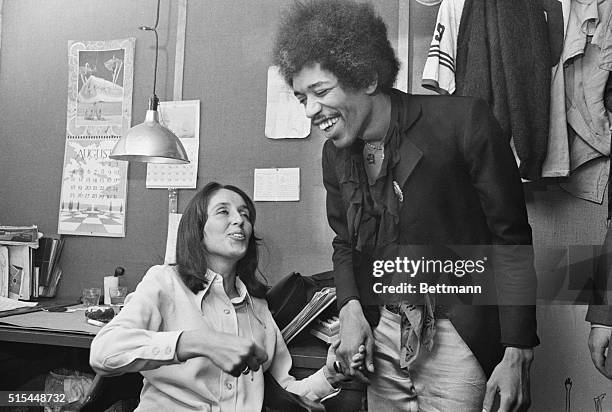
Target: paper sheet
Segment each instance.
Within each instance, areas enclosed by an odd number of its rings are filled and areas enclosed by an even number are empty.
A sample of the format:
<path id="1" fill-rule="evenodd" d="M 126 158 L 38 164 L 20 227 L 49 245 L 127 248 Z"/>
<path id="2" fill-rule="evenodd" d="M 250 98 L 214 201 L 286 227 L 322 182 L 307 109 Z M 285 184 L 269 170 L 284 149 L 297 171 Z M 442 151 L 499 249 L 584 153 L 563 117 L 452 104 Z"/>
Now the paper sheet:
<path id="1" fill-rule="evenodd" d="M 84 315 L 84 310 L 79 310 L 73 311 L 69 310 L 65 312 L 47 312 L 43 311 L 9 316 L 0 319 L 1 324 L 23 328 L 44 330 L 63 331 L 68 332 L 95 335 L 101 328 L 88 324 Z"/>
<path id="2" fill-rule="evenodd" d="M 280 74 L 277 66 L 270 66 L 268 70 L 267 97 L 265 133 L 266 137 L 273 139 L 292 138 L 304 138 L 309 136 L 310 132 L 311 123 L 305 114 L 304 108 L 299 102 Z"/>
<path id="3" fill-rule="evenodd" d="M 0 297 L 0 311 L 12 310 L 15 309 L 25 307 L 31 307 L 37 305 L 37 302 L 27 302 L 19 301 L 15 299 L 11 299 L 6 297 Z"/>
<path id="4" fill-rule="evenodd" d="M 272 168 L 268 169 L 254 169 L 254 201 L 299 201 L 300 195 L 300 168 Z"/>
<path id="5" fill-rule="evenodd" d="M 168 219 L 168 226 L 166 248 L 164 263 L 167 264 L 172 264 L 176 263 L 176 245 L 178 228 L 182 214 L 170 213 Z"/>

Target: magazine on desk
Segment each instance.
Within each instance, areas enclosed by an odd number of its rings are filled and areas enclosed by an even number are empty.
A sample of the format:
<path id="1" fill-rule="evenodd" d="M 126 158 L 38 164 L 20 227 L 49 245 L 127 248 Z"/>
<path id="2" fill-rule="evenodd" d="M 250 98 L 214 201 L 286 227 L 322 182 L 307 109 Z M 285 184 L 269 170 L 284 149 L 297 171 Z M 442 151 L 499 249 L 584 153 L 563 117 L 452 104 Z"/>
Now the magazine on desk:
<path id="1" fill-rule="evenodd" d="M 336 300 L 336 291 L 335 287 L 327 287 L 316 292 L 312 298 L 300 312 L 295 317 L 281 332 L 284 339 L 287 344 L 293 339 L 318 316 Z"/>

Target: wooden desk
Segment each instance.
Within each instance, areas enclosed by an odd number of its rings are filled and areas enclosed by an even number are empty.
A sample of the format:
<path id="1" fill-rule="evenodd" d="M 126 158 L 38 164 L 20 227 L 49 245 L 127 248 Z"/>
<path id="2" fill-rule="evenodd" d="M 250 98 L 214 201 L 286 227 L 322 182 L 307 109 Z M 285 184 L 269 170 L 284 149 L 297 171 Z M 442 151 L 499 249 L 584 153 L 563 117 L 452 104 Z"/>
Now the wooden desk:
<path id="1" fill-rule="evenodd" d="M 89 348 L 97 330 L 87 323 L 83 311 L 69 313 L 65 312 L 45 312 L 39 311 L 19 311 L 17 315 L 0 316 L 0 359 L 6 374 L 0 374 L 0 390 L 43 390 L 45 383 L 45 378 L 50 370 L 62 369 L 77 370 L 88 373 L 93 373 L 89 365 Z M 58 330 L 52 329 L 55 324 L 64 330 Z"/>
<path id="2" fill-rule="evenodd" d="M 0 341 L 28 343 L 79 348 L 89 348 L 92 341 L 99 328 L 87 323 L 83 308 L 79 308 L 72 312 L 53 312 L 37 311 L 0 317 Z"/>
<path id="3" fill-rule="evenodd" d="M 37 330 L 15 327 L 2 326 L 0 328 L 0 341 L 9 342 L 16 342 L 69 347 L 80 348 L 89 348 L 95 335 L 88 335 L 73 333 L 48 330 Z"/>

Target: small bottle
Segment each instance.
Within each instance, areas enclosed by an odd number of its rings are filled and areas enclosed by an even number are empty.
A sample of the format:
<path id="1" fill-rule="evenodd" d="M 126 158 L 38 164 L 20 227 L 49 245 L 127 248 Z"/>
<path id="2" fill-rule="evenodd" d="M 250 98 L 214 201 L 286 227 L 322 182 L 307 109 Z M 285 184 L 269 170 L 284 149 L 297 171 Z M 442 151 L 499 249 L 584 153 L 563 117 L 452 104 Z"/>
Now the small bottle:
<path id="1" fill-rule="evenodd" d="M 110 293 L 109 292 L 111 288 L 119 286 L 119 277 L 123 275 L 125 271 L 124 267 L 117 266 L 113 276 L 108 276 L 104 277 L 104 305 L 110 305 L 111 303 Z"/>

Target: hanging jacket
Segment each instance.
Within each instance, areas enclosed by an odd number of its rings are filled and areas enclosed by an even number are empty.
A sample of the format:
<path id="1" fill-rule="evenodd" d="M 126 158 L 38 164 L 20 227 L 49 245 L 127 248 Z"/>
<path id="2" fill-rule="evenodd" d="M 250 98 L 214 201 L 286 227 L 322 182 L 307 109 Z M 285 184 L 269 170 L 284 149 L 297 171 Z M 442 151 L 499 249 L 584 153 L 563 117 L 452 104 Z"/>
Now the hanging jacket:
<path id="1" fill-rule="evenodd" d="M 466 0 L 459 29 L 456 65 L 456 95 L 480 97 L 489 103 L 508 140 L 512 137 L 520 163 L 519 169 L 522 178 L 532 180 L 539 178 L 547 150 L 549 123 L 551 60 L 548 33 L 544 10 L 539 2 L 528 0 Z"/>

